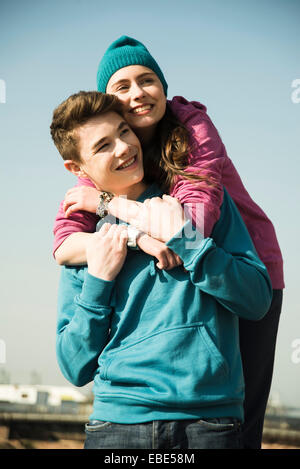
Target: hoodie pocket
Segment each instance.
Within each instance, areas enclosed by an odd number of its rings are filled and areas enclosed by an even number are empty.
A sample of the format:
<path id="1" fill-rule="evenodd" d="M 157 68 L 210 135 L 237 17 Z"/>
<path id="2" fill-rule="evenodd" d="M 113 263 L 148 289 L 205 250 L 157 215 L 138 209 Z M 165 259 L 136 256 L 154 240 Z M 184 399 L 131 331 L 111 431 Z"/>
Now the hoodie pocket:
<path id="1" fill-rule="evenodd" d="M 110 381 L 110 391 L 125 393 L 126 397 L 130 397 L 145 401 L 155 401 L 157 405 L 187 407 L 201 405 L 202 401 L 218 400 L 222 394 L 222 385 L 228 381 L 228 365 L 212 339 L 205 325 L 197 323 L 192 325 L 170 328 L 153 334 L 115 350 L 105 351 L 102 355 L 100 361 L 100 376 L 103 381 Z"/>

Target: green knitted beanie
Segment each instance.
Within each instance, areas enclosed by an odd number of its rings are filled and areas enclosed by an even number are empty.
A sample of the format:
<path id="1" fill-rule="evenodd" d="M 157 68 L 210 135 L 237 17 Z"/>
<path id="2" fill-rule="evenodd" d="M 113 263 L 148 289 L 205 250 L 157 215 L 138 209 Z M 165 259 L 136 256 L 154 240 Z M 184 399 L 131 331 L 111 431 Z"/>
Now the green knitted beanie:
<path id="1" fill-rule="evenodd" d="M 99 64 L 97 75 L 97 85 L 98 91 L 105 93 L 108 82 L 113 74 L 120 69 L 132 65 L 141 65 L 149 68 L 158 76 L 163 86 L 166 97 L 168 85 L 159 66 L 147 49 L 141 42 L 127 36 L 122 36 L 111 44 L 105 53 Z"/>

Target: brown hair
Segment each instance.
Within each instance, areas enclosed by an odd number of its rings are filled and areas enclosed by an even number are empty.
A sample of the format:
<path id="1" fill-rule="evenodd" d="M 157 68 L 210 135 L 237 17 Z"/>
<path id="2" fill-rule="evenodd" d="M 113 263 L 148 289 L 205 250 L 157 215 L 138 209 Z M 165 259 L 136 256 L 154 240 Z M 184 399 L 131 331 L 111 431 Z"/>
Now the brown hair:
<path id="1" fill-rule="evenodd" d="M 57 148 L 64 160 L 72 160 L 77 162 L 81 162 L 78 146 L 78 138 L 76 133 L 76 129 L 85 123 L 88 119 L 109 112 L 116 112 L 122 115 L 122 107 L 120 102 L 116 96 L 95 91 L 86 92 L 81 91 L 72 95 L 58 106 L 53 113 L 53 118 L 50 127 L 51 136 Z"/>
<path id="2" fill-rule="evenodd" d="M 189 142 L 189 132 L 185 127 L 175 116 L 167 104 L 165 115 L 158 124 L 155 135 L 150 145 L 143 149 L 144 157 L 144 168 L 145 180 L 150 183 L 156 182 L 166 191 L 170 191 L 170 189 L 175 182 L 178 176 L 188 179 L 192 184 L 199 183 L 199 189 L 205 185 L 215 185 L 214 179 L 209 176 L 203 175 L 199 172 L 189 173 L 186 169 L 188 165 L 188 155 L 191 150 Z"/>

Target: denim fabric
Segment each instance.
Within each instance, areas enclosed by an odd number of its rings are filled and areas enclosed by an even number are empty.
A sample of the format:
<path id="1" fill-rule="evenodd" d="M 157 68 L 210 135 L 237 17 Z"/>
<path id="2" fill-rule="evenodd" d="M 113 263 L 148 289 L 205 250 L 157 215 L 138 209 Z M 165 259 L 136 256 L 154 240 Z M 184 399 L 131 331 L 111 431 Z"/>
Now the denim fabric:
<path id="1" fill-rule="evenodd" d="M 85 430 L 86 434 L 84 449 L 241 449 L 240 436 L 240 424 L 236 419 L 226 418 L 218 418 L 220 419 L 190 420 L 160 421 L 149 422 L 138 424 L 120 424 L 98 421 L 92 421 L 86 424 Z"/>

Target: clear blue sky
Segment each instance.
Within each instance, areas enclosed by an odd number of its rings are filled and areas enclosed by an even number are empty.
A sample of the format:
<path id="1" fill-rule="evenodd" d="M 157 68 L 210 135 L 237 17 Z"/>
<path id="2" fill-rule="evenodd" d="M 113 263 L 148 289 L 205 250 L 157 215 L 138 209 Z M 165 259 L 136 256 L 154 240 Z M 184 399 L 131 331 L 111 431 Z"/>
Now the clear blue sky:
<path id="1" fill-rule="evenodd" d="M 2 0 L 0 4 L 0 79 L 6 83 L 6 103 L 0 102 L 1 199 L 2 229 L 1 269 L 2 281 L 0 339 L 5 340 L 7 361 L 1 368 L 10 371 L 12 381 L 28 382 L 32 370 L 39 372 L 45 384 L 66 384 L 56 364 L 55 349 L 56 300 L 59 269 L 51 257 L 53 223 L 59 202 L 76 180 L 64 170 L 62 161 L 50 139 L 49 128 L 53 109 L 64 99 L 75 91 L 96 89 L 96 71 L 99 60 L 110 43 L 125 33 L 144 42 L 161 66 L 169 85 L 169 96 L 182 95 L 205 104 L 250 194 L 265 211 L 274 223 L 285 261 L 286 288 L 278 341 L 275 371 L 272 391 L 278 391 L 283 402 L 300 407 L 300 365 L 292 362 L 292 342 L 300 336 L 299 279 L 299 242 L 300 104 L 292 101 L 292 81 L 300 78 L 300 2 L 296 0 L 227 0 L 195 1 L 154 0 L 150 2 L 89 0 L 33 1 Z"/>

